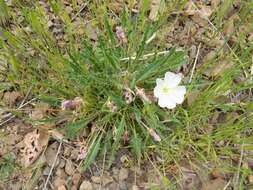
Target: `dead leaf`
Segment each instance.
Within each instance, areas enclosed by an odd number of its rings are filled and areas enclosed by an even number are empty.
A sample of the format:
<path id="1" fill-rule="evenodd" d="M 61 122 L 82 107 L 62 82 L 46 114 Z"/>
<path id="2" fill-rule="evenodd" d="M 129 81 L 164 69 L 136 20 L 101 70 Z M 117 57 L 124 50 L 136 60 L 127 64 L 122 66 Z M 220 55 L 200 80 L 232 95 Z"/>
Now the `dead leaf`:
<path id="1" fill-rule="evenodd" d="M 90 183 L 92 182 L 87 181 L 83 181 L 80 186 L 79 189 L 80 190 L 92 190 L 93 188 L 92 184 Z"/>
<path id="2" fill-rule="evenodd" d="M 125 168 L 121 168 L 119 172 L 119 181 L 122 181 L 127 179 L 129 174 L 129 170 Z"/>
<path id="3" fill-rule="evenodd" d="M 213 64 L 212 67 L 207 68 L 204 72 L 205 75 L 209 77 L 217 77 L 222 75 L 225 71 L 229 69 L 233 66 L 232 63 L 225 61 L 219 61 L 221 62 L 217 62 L 214 66 Z"/>
<path id="4" fill-rule="evenodd" d="M 89 39 L 94 40 L 92 41 L 97 41 L 98 39 L 98 33 L 96 27 L 94 27 L 91 23 L 87 23 L 85 26 L 85 33 Z"/>
<path id="5" fill-rule="evenodd" d="M 110 176 L 106 174 L 102 175 L 104 176 L 92 176 L 91 178 L 92 182 L 98 184 L 102 183 L 103 185 L 104 186 L 105 186 L 110 183 L 113 182 L 113 178 Z"/>
<path id="6" fill-rule="evenodd" d="M 249 183 L 252 184 L 253 184 L 253 175 L 249 175 L 248 178 Z"/>
<path id="7" fill-rule="evenodd" d="M 224 174 L 217 169 L 214 169 L 211 173 L 211 177 L 214 178 L 221 178 L 221 179 L 225 177 Z"/>
<path id="8" fill-rule="evenodd" d="M 159 18 L 157 18 L 158 14 L 161 4 L 161 0 L 151 0 L 151 5 L 150 10 L 149 19 L 153 21 L 155 21 Z"/>
<path id="9" fill-rule="evenodd" d="M 220 178 L 216 178 L 218 179 L 211 180 L 207 182 L 204 184 L 203 185 L 201 189 L 202 190 L 223 190 L 226 185 L 227 182 L 224 180 Z"/>
<path id="10" fill-rule="evenodd" d="M 49 105 L 46 103 L 38 103 L 35 107 L 33 111 L 31 112 L 30 116 L 32 120 L 38 120 L 43 119 L 47 114 L 48 109 L 49 111 Z"/>
<path id="11" fill-rule="evenodd" d="M 49 140 L 49 134 L 45 131 L 39 131 L 39 137 L 38 142 L 39 140 L 39 146 L 43 147 L 47 145 Z"/>
<path id="12" fill-rule="evenodd" d="M 74 185 L 78 185 L 81 178 L 81 174 L 79 173 L 75 173 L 72 178 L 72 182 Z"/>
<path id="13" fill-rule="evenodd" d="M 22 97 L 21 93 L 16 91 L 11 91 L 13 92 L 5 92 L 3 98 L 4 103 L 10 106 L 14 106 L 16 102 L 22 98 Z"/>
<path id="14" fill-rule="evenodd" d="M 204 27 L 208 25 L 208 21 L 204 18 L 202 18 L 204 17 L 200 15 L 202 14 L 198 12 L 191 17 L 193 21 L 197 24 L 202 27 Z"/>
<path id="15" fill-rule="evenodd" d="M 217 8 L 219 5 L 221 1 L 222 0 L 212 0 L 211 3 L 212 8 Z"/>
<path id="16" fill-rule="evenodd" d="M 21 158 L 22 156 L 21 163 L 26 167 L 30 166 L 35 160 L 36 160 L 43 150 L 43 149 L 47 144 L 49 139 L 49 135 L 46 133 L 41 131 L 35 130 L 33 132 L 29 133 L 26 135 L 21 143 L 23 147 L 22 148 L 20 151 L 21 151 Z"/>
<path id="17" fill-rule="evenodd" d="M 65 186 L 66 185 L 62 185 L 58 187 L 57 190 L 67 190 Z"/>
<path id="18" fill-rule="evenodd" d="M 215 50 L 213 50 L 209 52 L 204 56 L 203 61 L 204 63 L 210 61 L 216 57 L 217 53 Z"/>
<path id="19" fill-rule="evenodd" d="M 91 179 L 93 183 L 95 183 L 99 184 L 101 181 L 100 177 L 98 176 L 92 176 Z"/>
<path id="20" fill-rule="evenodd" d="M 211 16 L 212 12 L 212 10 L 210 6 L 202 5 L 204 4 L 198 5 L 198 8 L 196 8 L 194 2 L 190 1 L 188 2 L 187 2 L 184 9 L 183 14 L 187 16 L 194 16 L 192 17 L 194 21 L 199 20 L 201 19 L 199 18 L 203 19 L 201 21 L 202 23 L 204 19 L 205 20 Z"/>
<path id="21" fill-rule="evenodd" d="M 110 176 L 106 174 L 105 173 L 102 177 L 101 175 L 101 181 L 104 187 L 105 186 L 108 184 L 113 182 L 113 178 Z"/>
<path id="22" fill-rule="evenodd" d="M 64 170 L 65 169 L 61 169 L 60 167 L 58 167 L 55 173 L 56 175 L 57 176 L 63 179 L 67 177 L 67 175 Z"/>
<path id="23" fill-rule="evenodd" d="M 148 175 L 148 183 L 153 184 L 160 187 L 163 187 L 163 184 L 161 175 L 160 175 L 155 172 L 149 172 Z M 144 188 L 145 189 L 149 189 L 149 188 L 146 184 Z"/>
<path id="24" fill-rule="evenodd" d="M 15 145 L 22 140 L 23 136 L 13 133 L 14 134 L 9 134 L 8 136 L 4 136 L 3 139 L 3 140 L 6 145 L 9 145 L 14 146 Z"/>
<path id="25" fill-rule="evenodd" d="M 224 25 L 224 33 L 227 37 L 233 34 L 234 30 L 234 20 L 232 19 L 228 20 Z"/>
<path id="26" fill-rule="evenodd" d="M 112 1 L 109 2 L 111 2 L 110 5 L 107 6 L 111 8 L 110 9 L 117 15 L 121 15 L 120 14 L 124 8 L 124 2 L 121 0 L 116 0 Z"/>
<path id="27" fill-rule="evenodd" d="M 248 36 L 248 41 L 253 41 L 253 33 L 250 33 Z M 252 71 L 252 73 L 253 73 L 253 72 Z"/>
<path id="28" fill-rule="evenodd" d="M 67 160 L 65 167 L 65 172 L 69 175 L 71 176 L 71 174 L 72 176 L 75 170 L 74 164 L 73 164 L 71 160 Z"/>
<path id="29" fill-rule="evenodd" d="M 53 129 L 49 131 L 49 134 L 54 138 L 58 140 L 63 140 L 64 136 L 62 133 L 55 129 Z"/>
<path id="30" fill-rule="evenodd" d="M 210 6 L 202 5 L 201 4 L 199 12 L 200 14 L 199 15 L 203 18 L 205 19 L 210 17 L 212 13 L 212 10 Z"/>
<path id="31" fill-rule="evenodd" d="M 220 75 L 225 71 L 231 68 L 232 66 L 232 64 L 227 62 L 228 61 L 222 61 L 222 62 L 218 64 L 214 67 L 213 68 L 212 72 L 211 73 L 212 76 L 216 76 Z"/>
<path id="32" fill-rule="evenodd" d="M 197 13 L 195 12 L 197 11 L 194 6 L 192 1 L 188 1 L 185 6 L 183 13 L 183 14 L 187 16 L 191 16 Z"/>
<path id="33" fill-rule="evenodd" d="M 190 169 L 186 167 L 181 166 L 180 168 L 182 172 L 182 176 L 183 184 L 184 189 L 190 190 L 195 189 L 199 189 L 199 187 L 201 184 L 201 182 L 196 172 L 191 169 Z"/>
<path id="34" fill-rule="evenodd" d="M 133 185 L 132 188 L 132 190 L 139 190 L 138 186 L 137 185 Z"/>
<path id="35" fill-rule="evenodd" d="M 215 37 L 217 38 L 212 38 L 210 42 L 209 40 L 209 45 L 216 48 L 216 49 L 221 48 L 224 44 L 225 43 L 224 40 L 220 39 L 220 37 Z"/>
<path id="36" fill-rule="evenodd" d="M 46 161 L 49 166 L 51 167 L 53 164 L 57 151 L 58 147 L 58 143 L 56 142 L 55 142 L 49 146 L 45 152 Z M 59 163 L 59 159 L 58 157 L 55 165 L 57 166 Z"/>
<path id="37" fill-rule="evenodd" d="M 61 186 L 65 186 L 65 180 L 59 177 L 56 177 L 54 181 L 53 182 L 54 187 L 56 188 Z"/>
<path id="38" fill-rule="evenodd" d="M 71 189 L 69 190 L 78 190 L 78 187 L 76 185 L 72 185 Z M 79 188 L 79 190 L 80 190 L 80 189 Z"/>

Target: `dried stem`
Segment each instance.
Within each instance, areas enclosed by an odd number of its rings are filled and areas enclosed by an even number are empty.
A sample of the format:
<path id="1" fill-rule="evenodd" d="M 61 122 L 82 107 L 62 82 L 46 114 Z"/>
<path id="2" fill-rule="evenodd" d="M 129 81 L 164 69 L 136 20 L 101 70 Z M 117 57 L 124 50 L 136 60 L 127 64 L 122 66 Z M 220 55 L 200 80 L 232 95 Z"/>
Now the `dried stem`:
<path id="1" fill-rule="evenodd" d="M 198 47 L 196 57 L 195 58 L 193 67 L 191 73 L 189 81 L 189 83 L 191 83 L 193 76 L 195 70 L 196 64 L 198 60 L 200 47 L 201 47 L 201 42 Z"/>
<path id="2" fill-rule="evenodd" d="M 54 161 L 52 165 L 48 176 L 44 185 L 43 190 L 47 190 L 47 185 L 49 181 L 51 175 L 55 165 L 60 151 L 61 150 L 62 142 L 64 141 L 60 141 L 60 142 L 56 155 L 54 159 Z"/>
<path id="3" fill-rule="evenodd" d="M 155 53 L 157 52 L 153 53 L 151 53 L 143 55 L 143 57 L 138 60 L 145 60 L 147 58 L 151 56 L 158 55 L 164 55 L 169 53 L 170 52 L 168 49 L 167 51 L 163 51 L 159 52 Z M 124 61 L 137 59 L 136 58 L 136 56 L 133 56 L 129 57 L 121 58 L 120 61 Z"/>

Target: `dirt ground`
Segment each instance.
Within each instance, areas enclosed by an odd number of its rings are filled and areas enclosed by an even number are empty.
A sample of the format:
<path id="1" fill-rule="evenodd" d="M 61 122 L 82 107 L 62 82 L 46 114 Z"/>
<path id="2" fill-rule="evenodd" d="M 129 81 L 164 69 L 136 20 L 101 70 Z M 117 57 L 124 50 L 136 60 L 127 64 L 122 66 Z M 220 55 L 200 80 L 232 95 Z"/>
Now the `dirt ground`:
<path id="1" fill-rule="evenodd" d="M 59 127 L 65 123 L 56 123 L 55 126 L 41 126 L 38 124 L 36 129 L 21 118 L 24 115 L 34 120 L 43 118 L 50 114 L 54 114 L 47 105 L 34 100 L 21 108 L 22 113 L 14 117 L 8 112 L 0 110 L 1 118 L 1 122 L 5 122 L 0 129 L 0 158 L 3 162 L 0 172 L 2 177 L 9 176 L 7 180 L 0 182 L 0 189 L 7 190 L 18 190 L 23 188 L 27 189 L 78 190 L 90 190 L 95 189 L 120 190 L 157 189 L 167 189 L 166 184 L 179 180 L 181 185 L 175 187 L 175 189 L 180 189 L 191 190 L 195 189 L 208 190 L 215 190 L 221 188 L 231 189 L 229 185 L 231 181 L 227 180 L 232 176 L 230 174 L 222 173 L 214 169 L 212 173 L 206 173 L 204 167 L 197 171 L 192 169 L 189 163 L 180 163 L 180 169 L 184 176 L 179 179 L 174 178 L 179 174 L 178 168 L 172 164 L 162 175 L 155 166 L 159 165 L 163 162 L 160 157 L 152 154 L 143 163 L 137 164 L 128 150 L 124 147 L 117 153 L 117 157 L 111 168 L 107 168 L 105 164 L 106 157 L 97 161 L 85 172 L 79 171 L 79 166 L 86 153 L 85 132 L 73 141 L 63 140 L 63 134 L 53 129 Z M 216 49 L 223 48 L 225 52 L 229 51 L 228 47 L 224 46 L 224 40 L 219 34 L 214 38 L 212 34 L 214 29 L 207 20 L 216 6 L 214 3 L 201 4 L 199 11 L 190 7 L 186 7 L 182 13 L 175 13 L 168 16 L 168 22 L 175 24 L 166 26 L 156 35 L 157 44 L 162 41 L 167 43 L 165 49 L 174 46 L 187 50 L 187 54 L 189 58 L 189 62 L 194 62 L 198 53 L 197 69 L 204 62 L 210 60 L 215 53 Z M 68 11 L 75 25 L 80 36 L 84 33 L 83 27 L 88 28 L 87 36 L 91 39 L 97 41 L 97 32 L 95 28 L 87 22 L 84 26 L 84 20 L 89 21 L 90 17 L 84 4 L 82 3 L 78 4 L 80 12 L 74 12 L 70 4 L 66 2 L 65 7 Z M 59 18 L 53 14 L 46 1 L 39 1 L 46 11 L 49 19 L 48 28 L 53 34 L 59 47 L 64 47 L 66 42 L 62 24 Z M 11 109 L 15 109 L 24 101 L 32 100 L 29 93 L 27 98 L 16 90 L 9 92 L 3 92 L 0 97 L 6 106 Z M 234 29 L 232 25 L 223 30 L 224 35 L 232 35 L 227 44 L 233 44 L 236 36 L 233 32 Z M 206 78 L 216 76 L 223 71 L 221 67 L 214 70 L 207 69 L 206 74 Z M 227 19 L 237 19 L 234 14 L 238 8 L 235 2 L 234 8 L 230 12 Z M 232 101 L 239 101 L 246 97 L 243 93 Z M 181 69 L 181 73 L 189 73 L 191 68 L 186 67 Z M 247 167 L 253 167 L 253 162 L 249 161 Z M 15 26 L 10 23 L 10 27 L 15 32 Z M 167 181 L 163 176 L 168 176 Z M 117 10 L 117 2 L 114 7 Z M 25 169 L 20 165 L 26 165 Z M 253 179 L 247 179 L 253 183 Z M 208 166 L 213 163 L 207 163 Z"/>

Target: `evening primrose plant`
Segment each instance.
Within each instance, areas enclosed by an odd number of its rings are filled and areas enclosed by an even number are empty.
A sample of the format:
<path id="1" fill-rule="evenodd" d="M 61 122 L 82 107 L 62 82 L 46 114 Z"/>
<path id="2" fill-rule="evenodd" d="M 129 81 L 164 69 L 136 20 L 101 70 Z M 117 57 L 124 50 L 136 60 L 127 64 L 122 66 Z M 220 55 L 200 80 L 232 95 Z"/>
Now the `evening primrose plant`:
<path id="1" fill-rule="evenodd" d="M 84 161 L 84 168 L 87 168 L 98 153 L 102 150 L 106 150 L 110 156 L 109 164 L 112 163 L 114 155 L 120 146 L 126 144 L 140 160 L 143 151 L 153 144 L 161 141 L 166 134 L 169 133 L 168 128 L 162 121 L 169 117 L 171 112 L 162 108 L 166 107 L 170 109 L 175 108 L 176 104 L 182 104 L 186 90 L 184 86 L 177 86 L 181 80 L 181 75 L 166 71 L 180 68 L 186 61 L 184 53 L 171 49 L 167 54 L 160 56 L 155 55 L 150 59 L 140 60 L 145 52 L 144 50 L 139 59 L 124 61 L 119 61 L 122 57 L 121 52 L 121 47 L 105 47 L 104 39 L 100 39 L 98 43 L 97 47 L 93 47 L 89 42 L 85 41 L 83 45 L 84 50 L 76 56 L 72 56 L 71 61 L 71 66 L 64 75 L 72 87 L 79 87 L 78 92 L 82 92 L 78 96 L 82 97 L 84 106 L 81 114 L 84 114 L 76 121 L 70 122 L 65 128 L 70 138 L 85 128 L 91 128 L 91 134 L 89 137 L 89 147 L 86 159 Z M 157 78 L 165 75 L 164 81 Z M 155 98 L 158 98 L 158 105 Z M 164 88 L 169 88 L 166 92 Z M 158 81 L 157 87 L 156 80 Z"/>
<path id="2" fill-rule="evenodd" d="M 120 147 L 129 148 L 139 161 L 151 156 L 156 162 L 151 163 L 165 175 L 173 175 L 176 167 L 181 171 L 181 161 L 189 163 L 198 171 L 204 165 L 206 175 L 216 168 L 229 174 L 236 173 L 235 179 L 240 179 L 241 189 L 250 189 L 242 186 L 252 174 L 249 169 L 245 169 L 244 163 L 252 150 L 252 72 L 252 56 L 253 44 L 249 43 L 252 35 L 252 3 L 244 1 L 239 4 L 231 1 L 221 1 L 216 7 L 205 26 L 196 27 L 202 33 L 189 37 L 188 27 L 195 29 L 194 17 L 182 14 L 189 1 L 166 1 L 166 10 L 158 15 L 156 22 L 148 19 L 151 0 L 126 1 L 119 13 L 114 12 L 114 2 L 104 1 L 87 1 L 82 9 L 86 16 L 81 16 L 79 10 L 75 10 L 76 15 L 72 18 L 67 12 L 62 1 L 49 1 L 46 7 L 41 6 L 40 1 L 11 1 L 14 8 L 6 9 L 5 0 L 0 0 L 0 95 L 7 91 L 19 91 L 25 98 L 26 102 L 34 103 L 45 102 L 51 106 L 46 117 L 40 120 L 31 119 L 26 112 L 33 111 L 29 106 L 9 111 L 34 127 L 49 126 L 64 133 L 66 139 L 84 140 L 85 144 L 77 159 L 82 161 L 81 165 L 85 170 L 99 156 L 111 165 Z M 50 20 L 45 8 L 59 19 L 57 23 L 64 26 L 60 29 L 65 40 L 58 45 L 56 37 L 48 26 Z M 173 30 L 172 42 L 184 45 L 186 51 L 191 50 L 189 62 L 184 52 L 169 47 L 178 45 L 167 42 L 167 35 Z M 182 70 L 186 76 L 190 69 L 194 73 L 193 80 L 185 86 L 185 79 L 179 74 Z M 178 43 L 177 39 L 184 31 L 188 33 L 186 43 Z M 209 6 L 210 2 L 192 2 L 199 8 Z M 78 20 L 85 28 L 76 28 L 74 22 Z M 199 43 L 200 50 L 194 57 L 194 47 Z M 242 164 L 235 164 L 235 160 L 241 160 Z M 233 28 L 231 35 L 225 34 Z M 192 67 L 193 58 L 197 64 Z M 195 10 L 198 15 L 204 12 Z M 177 183 L 182 183 L 181 178 Z"/>
<path id="3" fill-rule="evenodd" d="M 157 143 L 162 141 L 167 134 L 172 132 L 164 121 L 174 114 L 166 108 L 172 109 L 178 104 L 182 103 L 186 91 L 184 86 L 178 86 L 181 79 L 181 75 L 175 74 L 187 60 L 184 51 L 177 51 L 175 47 L 165 51 L 147 43 L 161 25 L 163 21 L 152 22 L 146 21 L 144 17 L 132 19 L 127 11 L 123 12 L 119 22 L 114 25 L 109 17 L 104 17 L 100 35 L 95 43 L 87 38 L 82 39 L 81 48 L 76 48 L 70 40 L 63 52 L 54 46 L 53 41 L 48 42 L 50 33 L 43 24 L 47 22 L 43 16 L 42 8 L 39 12 L 27 8 L 23 13 L 26 24 L 30 27 L 30 31 L 37 40 L 31 39 L 26 31 L 21 30 L 18 36 L 4 29 L 1 41 L 1 46 L 5 53 L 6 58 L 11 66 L 10 71 L 7 75 L 11 84 L 21 89 L 29 89 L 42 102 L 46 102 L 57 111 L 47 118 L 39 121 L 34 121 L 29 118 L 24 119 L 34 125 L 44 125 L 50 123 L 56 123 L 65 134 L 65 138 L 70 139 L 79 137 L 88 131 L 87 142 L 87 153 L 82 165 L 85 170 L 99 154 L 106 154 L 110 157 L 108 163 L 111 164 L 118 149 L 122 146 L 127 146 L 136 156 L 139 161 L 145 151 Z M 71 26 L 67 25 L 67 30 L 71 32 Z M 9 43 L 4 43 L 7 38 Z M 31 48 L 34 52 L 30 55 Z M 159 79 L 165 76 L 165 80 Z M 53 116 L 60 112 L 57 117 Z M 14 51 L 19 53 L 13 55 Z"/>

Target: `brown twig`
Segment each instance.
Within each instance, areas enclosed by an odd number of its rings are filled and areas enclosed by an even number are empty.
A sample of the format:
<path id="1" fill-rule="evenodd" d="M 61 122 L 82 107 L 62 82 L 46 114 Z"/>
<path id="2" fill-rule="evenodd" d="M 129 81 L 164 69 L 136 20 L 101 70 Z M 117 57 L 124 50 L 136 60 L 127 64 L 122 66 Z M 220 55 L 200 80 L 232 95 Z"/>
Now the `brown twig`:
<path id="1" fill-rule="evenodd" d="M 201 42 L 198 47 L 196 56 L 194 62 L 193 68 L 192 69 L 189 81 L 189 83 L 191 83 L 195 69 L 197 61 L 198 61 L 199 53 L 201 45 Z"/>
<path id="2" fill-rule="evenodd" d="M 16 117 L 16 116 L 11 113 L 7 114 L 4 118 L 4 119 L 7 118 L 9 119 L 7 119 L 4 121 L 3 121 L 0 123 L 0 127 L 7 123 Z M 28 104 L 37 99 L 35 98 L 32 99 L 25 103 L 21 105 L 20 103 L 20 106 L 16 109 L 19 110 Z"/>
<path id="3" fill-rule="evenodd" d="M 57 152 L 55 156 L 54 161 L 52 165 L 48 176 L 44 185 L 43 190 L 47 190 L 47 185 L 49 181 L 50 177 L 52 173 L 57 160 L 59 153 L 61 149 L 62 143 L 62 141 L 60 141 L 60 144 L 59 144 Z"/>
<path id="4" fill-rule="evenodd" d="M 234 182 L 234 187 L 236 190 L 239 183 L 240 171 L 240 170 L 243 158 L 244 152 L 244 141 L 243 144 L 241 146 L 240 159 L 238 163 L 238 167 L 236 175 Z M 239 187 L 238 188 L 239 190 Z"/>
<path id="5" fill-rule="evenodd" d="M 223 190 L 226 190 L 230 184 L 232 182 L 229 180 L 225 187 L 224 186 Z"/>
<path id="6" fill-rule="evenodd" d="M 158 55 L 164 55 L 169 53 L 171 51 L 167 50 L 169 51 L 163 51 L 155 53 L 157 52 L 153 53 L 151 53 L 143 55 L 142 58 L 138 59 L 141 60 L 145 60 L 147 58 L 151 56 Z M 136 56 L 133 56 L 129 57 L 121 58 L 120 61 L 124 61 L 137 59 L 136 58 Z"/>
<path id="7" fill-rule="evenodd" d="M 79 11 L 75 14 L 71 20 L 71 22 L 73 22 L 81 12 L 85 9 L 89 2 L 87 2 L 83 4 Z"/>

